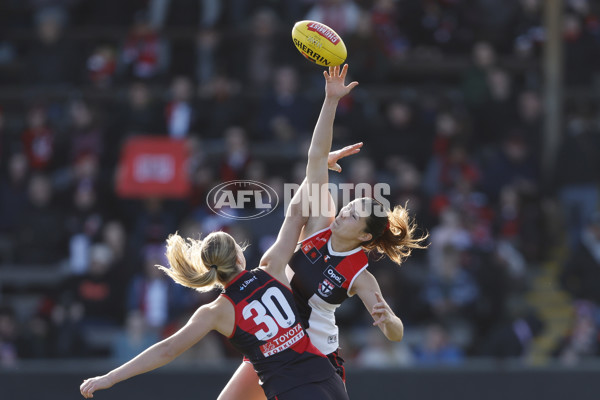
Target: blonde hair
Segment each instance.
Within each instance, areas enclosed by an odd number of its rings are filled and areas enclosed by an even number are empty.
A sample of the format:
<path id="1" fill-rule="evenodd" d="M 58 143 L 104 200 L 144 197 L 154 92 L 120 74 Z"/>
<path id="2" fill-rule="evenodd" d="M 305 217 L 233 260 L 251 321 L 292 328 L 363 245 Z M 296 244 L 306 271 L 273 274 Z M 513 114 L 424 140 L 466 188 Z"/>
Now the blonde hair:
<path id="1" fill-rule="evenodd" d="M 236 243 L 232 236 L 224 232 L 213 232 L 203 239 L 184 238 L 177 234 L 173 234 L 168 237 L 166 255 L 171 267 L 157 266 L 177 283 L 187 287 L 195 289 L 201 292 L 205 292 L 215 288 L 222 288 L 239 270 L 237 263 L 237 250 Z"/>
<path id="2" fill-rule="evenodd" d="M 411 218 L 407 208 L 398 205 L 392 210 L 385 210 L 382 204 L 378 201 L 374 199 L 365 199 L 371 207 L 371 215 L 367 218 L 365 232 L 372 234 L 372 239 L 361 244 L 364 250 L 368 252 L 375 250 L 382 255 L 386 255 L 394 262 L 400 265 L 411 253 L 413 249 L 424 249 L 428 246 L 423 243 L 428 236 L 426 233 L 417 237 L 417 226 L 413 218 Z M 379 212 L 374 212 L 377 207 Z"/>

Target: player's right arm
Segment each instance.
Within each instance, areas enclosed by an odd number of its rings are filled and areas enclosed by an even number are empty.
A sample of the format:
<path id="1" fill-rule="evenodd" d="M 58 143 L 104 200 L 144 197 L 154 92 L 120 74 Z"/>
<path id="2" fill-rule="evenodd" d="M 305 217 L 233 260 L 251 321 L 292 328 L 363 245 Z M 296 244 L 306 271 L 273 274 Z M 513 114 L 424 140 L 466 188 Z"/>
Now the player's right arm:
<path id="1" fill-rule="evenodd" d="M 325 89 L 326 95 L 320 114 L 314 129 L 308 154 L 308 159 L 306 173 L 307 189 L 310 199 L 318 199 L 310 202 L 310 216 L 304 233 L 309 235 L 330 225 L 335 216 L 335 205 L 329 192 L 326 188 L 328 181 L 328 159 L 332 144 L 333 124 L 339 100 L 350 92 L 359 82 L 352 82 L 345 86 L 345 80 L 348 68 L 347 63 L 342 69 L 338 66 L 329 68 L 329 71 L 324 71 L 326 85 Z"/>
<path id="2" fill-rule="evenodd" d="M 117 383 L 128 379 L 134 376 L 156 369 L 169 363 L 196 343 L 212 330 L 216 330 L 226 336 L 230 335 L 235 324 L 233 304 L 220 296 L 217 300 L 198 309 L 184 327 L 169 337 L 153 345 L 128 362 L 104 375 L 85 380 L 80 387 L 81 394 L 86 398 L 92 398 L 95 391 L 112 387 Z"/>

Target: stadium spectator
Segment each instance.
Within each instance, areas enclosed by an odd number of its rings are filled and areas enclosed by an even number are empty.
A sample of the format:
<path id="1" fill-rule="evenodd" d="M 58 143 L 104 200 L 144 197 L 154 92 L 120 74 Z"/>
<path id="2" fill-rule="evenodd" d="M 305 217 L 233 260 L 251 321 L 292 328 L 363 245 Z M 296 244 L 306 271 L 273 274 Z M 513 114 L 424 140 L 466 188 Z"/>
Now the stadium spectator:
<path id="1" fill-rule="evenodd" d="M 257 112 L 256 139 L 263 141 L 274 141 L 280 144 L 289 144 L 308 137 L 310 130 L 309 121 L 313 121 L 314 106 L 304 95 L 299 87 L 298 72 L 293 66 L 284 66 L 276 69 L 273 73 L 272 89 L 261 100 Z"/>
<path id="2" fill-rule="evenodd" d="M 516 101 L 514 93 L 514 85 L 508 72 L 499 68 L 491 68 L 487 75 L 487 84 L 489 92 L 489 96 L 483 104 L 478 107 L 478 111 L 473 115 L 474 119 L 473 134 L 469 145 L 473 149 L 485 150 L 494 145 L 498 144 L 508 133 L 514 126 L 516 118 L 516 109 L 515 105 Z"/>
<path id="3" fill-rule="evenodd" d="M 317 21 L 321 22 L 330 27 L 343 37 L 353 33 L 357 28 L 360 15 L 360 9 L 354 0 L 325 0 L 316 2 L 309 10 L 304 19 Z"/>
<path id="4" fill-rule="evenodd" d="M 141 352 L 145 349 L 158 341 L 159 337 L 154 331 L 148 328 L 146 319 L 141 311 L 135 310 L 129 312 L 126 318 L 124 328 L 113 339 L 111 346 L 111 356 L 116 362 L 121 363 L 125 362 Z"/>
<path id="5" fill-rule="evenodd" d="M 456 326 L 466 326 L 468 330 L 473 330 L 472 326 L 476 303 L 480 297 L 480 288 L 471 273 L 464 267 L 463 255 L 460 250 L 448 244 L 443 250 L 443 258 L 440 264 L 429 270 L 429 275 L 422 289 L 422 295 L 429 308 L 431 315 L 435 318 L 447 324 L 451 330 Z"/>
<path id="6" fill-rule="evenodd" d="M 346 45 L 348 53 L 353 55 L 352 62 L 352 71 L 353 79 L 355 79 L 363 84 L 378 83 L 383 83 L 387 81 L 392 71 L 391 65 L 387 61 L 387 56 L 381 46 L 372 44 L 376 41 L 372 18 L 370 14 L 366 12 L 360 12 L 356 30 L 352 33 L 345 36 L 344 41 Z"/>
<path id="7" fill-rule="evenodd" d="M 426 365 L 430 366 L 443 365 L 456 365 L 464 362 L 464 354 L 460 347 L 452 342 L 448 331 L 443 324 L 435 323 L 426 326 L 424 334 L 424 339 L 415 346 L 412 350 L 414 354 L 414 361 L 415 365 Z"/>
<path id="8" fill-rule="evenodd" d="M 51 168 L 56 150 L 56 132 L 49 126 L 48 117 L 48 110 L 43 105 L 37 105 L 30 108 L 27 115 L 27 129 L 22 132 L 21 138 L 24 151 L 27 156 L 31 170 L 47 170 Z"/>
<path id="9" fill-rule="evenodd" d="M 197 122 L 198 118 L 195 104 L 193 96 L 193 83 L 189 78 L 182 76 L 178 76 L 172 80 L 170 88 L 170 98 L 167 102 L 164 108 L 165 131 L 171 138 L 178 139 L 183 139 L 197 132 Z"/>
<path id="10" fill-rule="evenodd" d="M 600 304 L 600 213 L 598 211 L 590 217 L 585 226 L 581 231 L 581 235 L 578 246 L 572 249 L 569 253 L 568 258 L 564 264 L 561 275 L 562 286 L 576 299 L 592 301 L 596 304 Z"/>
<path id="11" fill-rule="evenodd" d="M 225 153 L 220 163 L 219 170 L 219 177 L 222 182 L 244 179 L 247 167 L 251 161 L 251 155 L 249 151 L 246 134 L 245 130 L 241 127 L 237 126 L 231 126 L 224 132 L 225 140 Z"/>
<path id="12" fill-rule="evenodd" d="M 227 48 L 231 48 L 232 57 L 228 61 L 226 73 L 231 74 L 235 80 L 243 82 L 246 89 L 253 90 L 261 94 L 267 91 L 271 82 L 272 76 L 277 66 L 278 60 L 289 59 L 285 56 L 294 50 L 288 40 L 279 35 L 281 21 L 276 13 L 271 8 L 260 8 L 252 13 L 250 17 L 244 16 L 245 23 L 242 29 L 238 29 L 236 33 L 232 34 L 230 39 L 222 44 Z M 236 68 L 240 65 L 244 65 L 244 68 Z"/>
<path id="13" fill-rule="evenodd" d="M 216 76 L 219 69 L 223 68 L 224 60 L 223 49 L 221 44 L 222 38 L 221 32 L 214 29 L 204 29 L 199 31 L 195 39 L 195 62 L 194 75 L 200 87 L 209 85 Z"/>
<path id="14" fill-rule="evenodd" d="M 114 268 L 112 252 L 106 244 L 96 243 L 89 248 L 89 267 L 83 274 L 71 276 L 65 283 L 63 304 L 70 308 L 81 307 L 81 314 L 74 318 L 72 316 L 76 331 L 84 340 L 87 356 L 108 356 L 110 349 L 110 343 L 105 339 L 123 323 L 124 313 L 123 307 L 124 293 L 124 284 L 119 276 L 119 272 Z"/>
<path id="15" fill-rule="evenodd" d="M 512 185 L 518 190 L 521 195 L 535 195 L 539 193 L 541 184 L 540 179 L 540 167 L 530 155 L 531 150 L 522 135 L 517 132 L 505 136 L 500 145 L 495 147 L 489 158 L 484 161 L 481 185 L 483 190 L 492 202 L 496 202 L 504 186 Z"/>
<path id="16" fill-rule="evenodd" d="M 538 92 L 532 89 L 525 89 L 517 94 L 517 101 L 516 120 L 514 124 L 514 130 L 521 133 L 524 137 L 530 149 L 538 149 L 542 148 L 543 133 L 542 126 L 543 122 L 542 107 L 540 96 Z M 538 160 L 541 155 L 534 151 L 531 155 Z"/>
<path id="17" fill-rule="evenodd" d="M 198 125 L 202 127 L 199 133 L 202 138 L 206 139 L 220 138 L 224 130 L 231 125 L 237 125 L 248 126 L 248 110 L 253 108 L 242 98 L 241 89 L 241 83 L 229 76 L 219 72 L 212 81 L 199 88 L 199 98 L 198 111 L 200 120 Z"/>
<path id="18" fill-rule="evenodd" d="M 565 50 L 565 58 L 564 78 L 567 85 L 574 86 L 583 86 L 591 83 L 600 64 L 600 51 L 598 48 L 598 43 L 583 25 L 581 17 L 575 14 L 567 13 L 564 17 L 564 39 L 566 43 Z"/>
<path id="19" fill-rule="evenodd" d="M 544 323 L 535 313 L 527 312 L 523 315 L 519 315 L 505 323 L 500 323 L 490 334 L 486 339 L 480 352 L 481 355 L 493 357 L 500 360 L 510 358 L 516 359 L 520 358 L 524 358 L 528 355 L 532 345 L 533 340 L 541 334 L 544 328 Z"/>
<path id="20" fill-rule="evenodd" d="M 93 85 L 97 88 L 102 89 L 110 88 L 114 83 L 117 65 L 117 58 L 116 49 L 111 44 L 103 44 L 97 46 L 89 55 L 86 61 L 86 73 L 85 80 Z"/>
<path id="21" fill-rule="evenodd" d="M 16 234 L 15 262 L 27 264 L 49 264 L 64 260 L 67 256 L 67 240 L 64 224 L 64 212 L 58 205 L 55 198 L 52 182 L 48 176 L 38 173 L 30 178 L 28 185 L 26 202 Z"/>
<path id="22" fill-rule="evenodd" d="M 405 58 L 410 48 L 410 43 L 408 39 L 401 30 L 403 26 L 399 23 L 399 16 L 398 3 L 391 0 L 376 0 L 370 12 L 371 16 L 372 26 L 375 36 L 376 43 L 380 46 L 387 59 L 393 63 Z"/>
<path id="23" fill-rule="evenodd" d="M 14 247 L 16 243 L 16 233 L 20 230 L 21 218 L 26 209 L 27 200 L 28 196 L 27 192 L 28 188 L 29 169 L 26 157 L 22 152 L 13 152 L 7 161 L 6 175 L 0 178 L 0 240 L 2 243 L 2 258 L 3 262 L 8 262 L 13 261 L 14 253 Z"/>
<path id="24" fill-rule="evenodd" d="M 559 360 L 561 364 L 568 366 L 575 366 L 589 360 L 592 360 L 600 356 L 600 331 L 596 319 L 597 311 L 597 302 L 593 303 L 586 301 L 578 301 L 575 305 L 575 313 L 574 320 L 568 333 L 562 337 L 551 354 Z"/>
<path id="25" fill-rule="evenodd" d="M 399 99 L 395 99 L 385 104 L 383 112 L 383 123 L 379 132 L 385 132 L 385 135 L 377 135 L 369 141 L 370 145 L 382 156 L 379 158 L 378 167 L 382 167 L 386 158 L 393 155 L 397 155 L 418 166 L 420 170 L 423 170 L 430 156 L 432 145 L 431 138 L 426 136 L 419 125 L 418 116 L 412 105 L 405 101 Z"/>
<path id="26" fill-rule="evenodd" d="M 56 8 L 47 8 L 39 11 L 36 15 L 36 40 L 30 45 L 27 57 L 26 66 L 23 70 L 24 74 L 21 79 L 24 83 L 33 83 L 39 85 L 60 85 L 70 83 L 75 83 L 77 75 L 73 73 L 78 59 L 76 49 L 63 30 L 66 22 L 66 16 L 63 10 Z"/>
<path id="27" fill-rule="evenodd" d="M 562 213 L 562 220 L 566 228 L 569 248 L 572 250 L 576 248 L 581 238 L 581 234 L 585 225 L 595 211 L 600 197 L 600 190 L 598 186 L 600 182 L 600 139 L 598 133 L 591 120 L 591 115 L 586 117 L 586 113 L 576 111 L 567 114 L 566 129 L 557 156 L 556 163 L 555 182 L 558 198 Z"/>
<path id="28" fill-rule="evenodd" d="M 106 151 L 105 146 L 105 135 L 104 128 L 96 109 L 89 103 L 81 99 L 77 99 L 68 104 L 68 125 L 66 131 L 58 138 L 56 146 L 56 164 L 62 167 L 73 165 L 83 158 L 89 156 L 98 160 L 102 159 Z"/>
<path id="29" fill-rule="evenodd" d="M 127 138 L 135 135 L 164 134 L 161 118 L 160 107 L 150 88 L 146 83 L 140 82 L 134 82 L 128 87 L 127 97 L 124 104 L 115 105 L 115 109 L 116 116 L 113 120 L 113 125 L 111 128 L 112 134 L 108 141 L 114 143 L 120 143 Z"/>
<path id="30" fill-rule="evenodd" d="M 365 332 L 361 330 L 359 334 L 367 339 L 362 339 L 358 345 L 357 355 L 354 358 L 357 365 L 366 368 L 383 369 L 392 368 L 400 366 L 409 366 L 414 364 L 414 357 L 407 345 L 402 342 L 391 342 L 378 330 L 370 329 Z M 344 346 L 347 355 L 349 352 L 348 346 Z"/>
<path id="31" fill-rule="evenodd" d="M 169 324 L 175 322 L 177 316 L 186 311 L 189 304 L 186 304 L 188 292 L 183 291 L 180 287 L 173 282 L 161 271 L 156 266 L 164 262 L 164 247 L 158 244 L 145 246 L 142 263 L 142 269 L 133 278 L 127 290 L 127 313 L 140 312 L 144 323 L 149 331 L 162 338 Z"/>
<path id="32" fill-rule="evenodd" d="M 170 49 L 168 41 L 156 30 L 151 26 L 148 15 L 146 11 L 137 11 L 134 17 L 134 22 L 120 49 L 117 70 L 119 75 L 127 77 L 131 79 L 150 80 L 160 78 L 167 72 L 170 61 Z"/>
<path id="33" fill-rule="evenodd" d="M 13 310 L 7 306 L 3 306 L 0 310 L 0 366 L 5 367 L 15 367 L 18 361 L 19 357 L 17 349 L 17 336 L 18 332 L 17 321 Z"/>
<path id="34" fill-rule="evenodd" d="M 489 87 L 488 72 L 497 64 L 497 57 L 495 49 L 490 43 L 483 41 L 479 41 L 473 45 L 471 56 L 471 65 L 464 73 L 461 80 L 461 88 L 464 96 L 465 102 L 474 117 L 481 106 L 486 103 L 489 98 Z"/>

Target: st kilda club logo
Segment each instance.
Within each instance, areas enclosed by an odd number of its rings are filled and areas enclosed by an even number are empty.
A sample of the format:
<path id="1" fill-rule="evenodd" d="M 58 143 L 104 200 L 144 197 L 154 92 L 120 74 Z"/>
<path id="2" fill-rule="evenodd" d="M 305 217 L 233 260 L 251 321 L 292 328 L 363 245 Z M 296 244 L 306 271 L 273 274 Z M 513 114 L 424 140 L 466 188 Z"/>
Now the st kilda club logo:
<path id="1" fill-rule="evenodd" d="M 334 286 L 328 279 L 324 279 L 323 281 L 319 283 L 318 288 L 318 292 L 322 297 L 326 297 L 330 296 L 334 288 Z"/>

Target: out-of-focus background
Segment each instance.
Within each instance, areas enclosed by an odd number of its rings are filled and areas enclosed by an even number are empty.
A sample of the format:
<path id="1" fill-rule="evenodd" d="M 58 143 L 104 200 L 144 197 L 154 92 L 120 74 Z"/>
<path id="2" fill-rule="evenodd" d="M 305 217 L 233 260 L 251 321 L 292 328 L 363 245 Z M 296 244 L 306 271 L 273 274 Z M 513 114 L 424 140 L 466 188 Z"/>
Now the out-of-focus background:
<path id="1" fill-rule="evenodd" d="M 349 78 L 361 83 L 338 107 L 333 148 L 364 140 L 361 155 L 342 161 L 343 173 L 330 175 L 333 182 L 389 183 L 391 204 L 407 204 L 418 225 L 431 236 L 428 250 L 416 252 L 400 267 L 384 259 L 370 264 L 387 300 L 405 324 L 405 338 L 400 344 L 386 341 L 358 299 L 349 299 L 337 313 L 351 396 L 369 392 L 388 398 L 451 394 L 454 381 L 463 398 L 474 398 L 480 388 L 501 387 L 504 399 L 512 386 L 554 398 L 563 386 L 551 386 L 568 375 L 569 393 L 598 382 L 592 378 L 600 355 L 600 114 L 600 2 L 589 0 L 1 0 L 0 5 L 0 377 L 12 400 L 41 389 L 47 399 L 75 396 L 82 377 L 107 371 L 180 327 L 197 307 L 213 300 L 218 293 L 200 294 L 174 284 L 153 266 L 164 263 L 164 239 L 175 230 L 190 237 L 221 229 L 248 243 L 248 266 L 255 266 L 278 232 L 283 216 L 282 208 L 264 218 L 242 222 L 217 216 L 206 207 L 205 196 L 217 183 L 246 178 L 266 183 L 282 194 L 284 183 L 301 183 L 308 144 L 324 94 L 323 69 L 305 60 L 295 49 L 289 33 L 296 20 L 311 19 L 325 23 L 340 33 L 348 49 Z M 241 358 L 218 334 L 208 336 L 155 379 L 141 378 L 118 395 L 153 397 L 155 385 L 181 390 L 195 380 L 205 382 L 190 393 L 217 393 Z M 132 182 L 165 170 L 160 168 L 125 177 L 116 172 L 155 142 L 190 156 L 167 180 L 167 190 Z M 55 391 L 44 387 L 44 379 L 53 382 Z"/>

